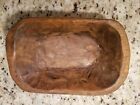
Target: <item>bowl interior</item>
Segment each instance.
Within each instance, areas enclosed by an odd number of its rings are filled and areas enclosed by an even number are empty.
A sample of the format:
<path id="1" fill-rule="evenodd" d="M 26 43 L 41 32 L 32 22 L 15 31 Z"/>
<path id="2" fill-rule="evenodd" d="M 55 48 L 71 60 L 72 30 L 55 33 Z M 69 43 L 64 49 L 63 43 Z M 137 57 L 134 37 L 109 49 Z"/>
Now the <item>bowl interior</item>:
<path id="1" fill-rule="evenodd" d="M 105 89 L 113 85 L 119 77 L 120 73 L 120 70 L 122 62 L 122 49 L 120 37 L 119 33 L 112 27 L 106 23 L 102 22 L 93 22 L 71 21 L 56 21 L 46 20 L 42 21 L 40 20 L 38 21 L 27 21 L 20 24 L 16 27 L 16 31 L 12 34 L 14 35 L 13 40 L 13 48 L 14 56 L 13 65 L 17 74 L 17 77 L 19 77 L 21 82 L 30 87 L 35 89 L 50 90 L 60 89 L 75 90 L 73 91 L 80 90 L 85 90 L 89 91 Z"/>

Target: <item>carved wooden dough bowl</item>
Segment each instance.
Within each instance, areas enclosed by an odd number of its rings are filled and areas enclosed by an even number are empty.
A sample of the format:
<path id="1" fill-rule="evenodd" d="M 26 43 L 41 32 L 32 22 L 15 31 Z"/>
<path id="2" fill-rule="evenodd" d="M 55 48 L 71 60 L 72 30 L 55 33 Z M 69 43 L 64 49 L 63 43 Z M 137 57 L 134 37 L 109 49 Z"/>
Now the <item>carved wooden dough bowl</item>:
<path id="1" fill-rule="evenodd" d="M 129 48 L 128 40 L 125 32 L 122 26 L 118 22 L 111 20 L 103 20 L 81 19 L 67 19 L 45 18 L 30 18 L 22 20 L 12 27 L 8 34 L 6 45 L 7 55 L 9 66 L 10 72 L 12 77 L 19 87 L 26 91 L 34 92 L 53 93 L 81 94 L 90 95 L 95 95 L 106 94 L 111 92 L 117 89 L 124 81 L 128 73 L 129 59 L 130 59 Z"/>

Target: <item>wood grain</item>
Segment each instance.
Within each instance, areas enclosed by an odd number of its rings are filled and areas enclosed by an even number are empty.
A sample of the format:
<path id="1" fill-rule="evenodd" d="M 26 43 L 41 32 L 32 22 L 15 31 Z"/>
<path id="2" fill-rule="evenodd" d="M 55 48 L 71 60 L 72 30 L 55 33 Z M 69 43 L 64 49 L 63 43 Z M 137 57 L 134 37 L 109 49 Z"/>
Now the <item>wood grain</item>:
<path id="1" fill-rule="evenodd" d="M 111 20 L 103 20 L 81 19 L 68 19 L 46 18 L 28 18 L 20 21 L 15 25 L 11 29 L 8 34 L 6 41 L 6 45 L 7 57 L 9 65 L 10 72 L 12 77 L 19 87 L 26 91 L 34 92 L 53 93 L 81 94 L 90 95 L 95 95 L 106 94 L 111 92 L 117 89 L 123 82 L 128 74 L 128 70 L 130 55 L 128 40 L 125 32 L 122 26 L 118 22 Z"/>

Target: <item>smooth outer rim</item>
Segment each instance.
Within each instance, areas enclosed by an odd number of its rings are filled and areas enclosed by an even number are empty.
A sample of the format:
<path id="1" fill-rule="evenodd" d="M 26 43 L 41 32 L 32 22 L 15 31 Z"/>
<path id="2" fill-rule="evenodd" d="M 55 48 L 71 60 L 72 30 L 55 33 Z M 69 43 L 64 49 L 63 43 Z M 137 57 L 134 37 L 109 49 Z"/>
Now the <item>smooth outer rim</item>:
<path id="1" fill-rule="evenodd" d="M 118 22 L 113 20 L 106 19 L 102 20 L 89 19 L 85 19 L 69 18 L 28 18 L 20 21 L 15 25 L 14 25 L 8 33 L 6 40 L 6 48 L 7 56 L 9 67 L 10 73 L 12 77 L 12 78 L 17 84 L 20 88 L 24 90 L 29 92 L 40 93 L 61 94 L 66 94 L 83 95 L 103 95 L 108 94 L 116 90 L 122 85 L 126 78 L 128 74 L 129 65 L 130 59 L 130 50 L 127 36 L 122 25 Z M 29 86 L 20 80 L 20 79 L 16 74 L 16 72 L 14 68 L 14 64 L 13 60 L 15 60 L 12 58 L 14 54 L 14 50 L 13 46 L 14 40 L 13 42 L 14 37 L 13 33 L 15 33 L 18 26 L 25 22 L 31 21 L 35 21 L 37 20 L 40 19 L 41 21 L 46 20 L 50 20 L 54 19 L 54 21 L 57 20 L 63 21 L 64 20 L 77 22 L 80 21 L 85 22 L 89 22 L 93 23 L 100 22 L 106 23 L 113 27 L 113 28 L 117 30 L 120 35 L 121 42 L 122 48 L 122 64 L 120 72 L 120 75 L 116 82 L 111 86 L 107 88 L 101 90 L 89 91 L 76 91 L 64 89 L 60 90 L 47 90 L 35 89 Z"/>

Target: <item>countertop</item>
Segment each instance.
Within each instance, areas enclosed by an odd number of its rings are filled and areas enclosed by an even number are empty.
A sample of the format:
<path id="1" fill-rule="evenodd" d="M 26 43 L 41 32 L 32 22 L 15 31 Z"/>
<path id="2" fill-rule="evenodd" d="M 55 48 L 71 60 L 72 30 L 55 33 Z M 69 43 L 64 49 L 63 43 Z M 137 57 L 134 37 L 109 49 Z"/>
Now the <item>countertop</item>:
<path id="1" fill-rule="evenodd" d="M 0 0 L 0 105 L 95 105 L 140 105 L 140 0 L 103 0 L 105 1 L 97 0 Z M 120 22 L 124 27 L 127 34 L 130 46 L 131 53 L 131 57 L 129 69 L 129 73 L 123 85 L 119 89 L 114 92 L 107 95 L 99 96 L 85 96 L 75 95 L 53 94 L 46 94 L 32 93 L 26 92 L 22 90 L 17 86 L 13 80 L 10 75 L 6 56 L 5 41 L 6 36 L 9 29 L 14 24 L 19 20 L 27 17 L 73 17 L 80 18 L 103 19 L 114 19 Z"/>

